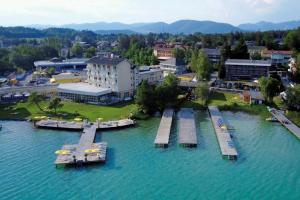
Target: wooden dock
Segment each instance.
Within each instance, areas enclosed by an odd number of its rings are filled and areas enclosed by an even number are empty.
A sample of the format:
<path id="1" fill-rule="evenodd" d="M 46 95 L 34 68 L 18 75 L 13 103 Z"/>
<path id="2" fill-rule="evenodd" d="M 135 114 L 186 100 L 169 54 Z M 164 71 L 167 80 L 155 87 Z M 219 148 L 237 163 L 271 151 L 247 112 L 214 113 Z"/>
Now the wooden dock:
<path id="1" fill-rule="evenodd" d="M 195 122 L 195 115 L 193 109 L 185 108 L 184 108 L 180 110 L 178 114 L 179 122 L 179 144 L 186 147 L 196 147 L 197 145 L 196 127 Z"/>
<path id="2" fill-rule="evenodd" d="M 88 123 L 78 122 L 58 121 L 56 120 L 42 120 L 34 123 L 35 127 L 38 128 L 53 129 L 57 129 L 75 131 L 81 131 L 83 130 L 85 125 L 88 125 Z M 133 120 L 129 119 L 123 119 L 121 120 L 116 121 L 100 122 L 99 123 L 97 122 L 95 123 L 97 131 L 98 130 L 103 130 L 112 129 L 123 128 L 133 126 L 137 123 Z"/>
<path id="3" fill-rule="evenodd" d="M 300 128 L 297 126 L 286 117 L 282 111 L 274 109 L 270 109 L 270 113 L 285 127 L 299 139 L 300 139 Z"/>
<path id="4" fill-rule="evenodd" d="M 156 147 L 164 147 L 162 148 L 168 147 L 170 135 L 172 123 L 173 118 L 174 114 L 174 110 L 172 109 L 165 109 L 163 113 L 157 134 L 154 142 Z"/>
<path id="5" fill-rule="evenodd" d="M 208 106 L 209 110 L 213 126 L 214 126 L 215 131 L 221 151 L 223 158 L 226 158 L 232 160 L 237 159 L 238 155 L 238 154 L 232 139 L 227 127 L 224 123 L 224 121 L 218 108 L 213 106 Z"/>
<path id="6" fill-rule="evenodd" d="M 83 132 L 79 141 L 78 144 L 74 145 L 64 145 L 61 150 L 61 154 L 58 153 L 57 158 L 55 162 L 56 165 L 81 165 L 90 163 L 105 162 L 106 160 L 106 155 L 107 143 L 103 142 L 104 143 L 94 143 L 95 135 L 97 130 L 96 126 L 87 125 L 86 127 L 85 125 Z"/>
<path id="7" fill-rule="evenodd" d="M 34 123 L 34 124 L 36 128 L 41 128 L 56 129 L 69 130 L 78 131 L 83 130 L 83 123 L 81 122 L 69 122 L 65 121 L 51 120 L 42 120 Z"/>

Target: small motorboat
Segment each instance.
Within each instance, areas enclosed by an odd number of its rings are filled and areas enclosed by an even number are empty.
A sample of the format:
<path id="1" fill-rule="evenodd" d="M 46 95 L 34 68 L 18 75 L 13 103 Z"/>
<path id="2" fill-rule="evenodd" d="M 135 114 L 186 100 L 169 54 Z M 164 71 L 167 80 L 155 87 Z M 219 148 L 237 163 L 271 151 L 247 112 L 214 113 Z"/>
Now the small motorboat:
<path id="1" fill-rule="evenodd" d="M 269 117 L 271 118 L 267 118 L 266 121 L 273 122 L 279 122 L 277 118 L 273 117 Z"/>

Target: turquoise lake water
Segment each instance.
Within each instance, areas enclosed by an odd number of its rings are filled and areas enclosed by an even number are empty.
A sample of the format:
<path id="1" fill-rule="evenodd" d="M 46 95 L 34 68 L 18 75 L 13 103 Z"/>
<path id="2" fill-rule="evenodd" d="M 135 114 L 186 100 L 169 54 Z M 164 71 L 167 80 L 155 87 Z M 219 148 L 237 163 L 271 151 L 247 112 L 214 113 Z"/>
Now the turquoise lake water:
<path id="1" fill-rule="evenodd" d="M 177 129 L 175 125 L 172 132 L 170 148 L 164 149 L 156 149 L 153 144 L 160 119 L 156 118 L 139 123 L 137 127 L 115 131 L 104 132 L 97 135 L 96 141 L 107 141 L 109 147 L 107 164 L 81 168 L 55 168 L 54 164 L 55 158 L 54 152 L 64 144 L 76 143 L 80 137 L 80 133 L 34 129 L 29 122 L 2 122 L 3 128 L 0 134 L 0 199 L 26 199 L 59 199 L 63 200 L 72 199 L 170 199 L 293 199 L 300 199 L 300 141 L 281 126 L 276 124 L 266 122 L 258 116 L 253 116 L 241 113 L 223 112 L 223 116 L 236 129 L 233 133 L 235 142 L 240 156 L 235 162 L 222 159 L 217 141 L 208 113 L 200 112 L 197 117 L 198 148 L 192 149 L 185 149 L 178 146 L 176 137 Z"/>

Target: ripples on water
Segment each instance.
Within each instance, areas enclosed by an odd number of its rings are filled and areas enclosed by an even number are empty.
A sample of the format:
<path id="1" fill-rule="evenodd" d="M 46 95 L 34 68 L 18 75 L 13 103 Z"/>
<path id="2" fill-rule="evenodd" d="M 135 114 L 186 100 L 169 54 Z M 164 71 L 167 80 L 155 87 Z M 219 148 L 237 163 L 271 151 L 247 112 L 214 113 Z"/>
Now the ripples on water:
<path id="1" fill-rule="evenodd" d="M 107 141 L 109 146 L 107 163 L 103 165 L 96 165 L 83 168 L 62 168 L 56 169 L 53 163 L 55 159 L 54 152 L 64 144 L 77 143 L 81 133 L 41 130 L 35 130 L 29 122 L 3 122 L 3 129 L 0 133 L 0 199 L 156 199 L 300 199 L 300 141 L 279 125 L 266 122 L 258 117 L 240 113 L 224 112 L 223 115 L 230 124 L 236 128 L 233 134 L 240 156 L 236 162 L 227 161 L 222 159 L 215 134 L 208 113 L 202 112 L 197 116 L 198 136 L 199 147 L 195 149 L 185 149 L 178 146 L 176 137 L 177 131 L 176 122 L 174 125 L 171 137 L 171 143 L 168 149 L 162 149 L 154 148 L 154 139 L 160 120 L 156 118 L 145 122 L 140 122 L 136 128 L 100 133 L 96 136 L 96 141 Z"/>

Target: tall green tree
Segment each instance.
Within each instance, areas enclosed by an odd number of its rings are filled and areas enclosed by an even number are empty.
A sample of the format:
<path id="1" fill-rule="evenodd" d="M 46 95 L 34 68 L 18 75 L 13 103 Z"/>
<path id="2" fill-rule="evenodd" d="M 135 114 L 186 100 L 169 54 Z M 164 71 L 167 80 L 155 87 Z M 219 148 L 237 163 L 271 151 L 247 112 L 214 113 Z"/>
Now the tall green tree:
<path id="1" fill-rule="evenodd" d="M 57 113 L 57 110 L 63 107 L 63 104 L 60 98 L 56 97 L 57 98 L 52 99 L 49 104 L 48 109 L 53 110 L 56 116 Z"/>
<path id="2" fill-rule="evenodd" d="M 87 49 L 86 50 L 84 54 L 84 57 L 87 58 L 91 58 L 95 56 L 96 54 L 96 48 L 94 47 L 90 47 Z"/>
<path id="3" fill-rule="evenodd" d="M 196 88 L 195 92 L 198 99 L 199 98 L 201 100 L 202 104 L 206 106 L 208 102 L 209 96 L 209 87 L 207 83 L 206 82 L 202 82 L 201 84 L 200 82 Z"/>
<path id="4" fill-rule="evenodd" d="M 247 46 L 245 42 L 244 38 L 241 38 L 238 43 L 237 45 L 232 52 L 231 58 L 238 59 L 249 59 L 248 47 Z"/>
<path id="5" fill-rule="evenodd" d="M 286 93 L 287 95 L 286 101 L 286 105 L 291 109 L 300 108 L 300 85 L 296 85 L 295 87 L 290 87 L 288 88 Z"/>
<path id="6" fill-rule="evenodd" d="M 259 80 L 259 85 L 262 93 L 264 97 L 268 103 L 272 103 L 275 96 L 279 94 L 280 90 L 280 82 L 277 80 L 271 77 L 261 77 Z"/>
<path id="7" fill-rule="evenodd" d="M 79 43 L 74 43 L 71 49 L 72 56 L 73 55 L 77 57 L 82 57 L 83 53 L 83 49 Z"/>
<path id="8" fill-rule="evenodd" d="M 210 80 L 210 76 L 213 70 L 213 69 L 212 65 L 209 59 L 205 53 L 201 50 L 198 55 L 196 73 L 197 78 L 199 81 L 208 80 L 206 81 Z"/>
<path id="9" fill-rule="evenodd" d="M 136 102 L 143 112 L 149 114 L 153 114 L 157 108 L 156 104 L 155 93 L 153 86 L 152 86 L 146 81 L 142 81 L 141 85 L 137 88 L 136 101 Z"/>
<path id="10" fill-rule="evenodd" d="M 175 58 L 179 59 L 184 60 L 186 56 L 185 54 L 185 50 L 180 48 L 176 48 L 172 50 L 172 56 Z"/>
<path id="11" fill-rule="evenodd" d="M 37 106 L 40 111 L 44 111 L 40 105 L 41 102 L 45 100 L 45 96 L 42 95 L 37 93 L 38 92 L 34 92 L 30 94 L 29 99 L 29 103 L 34 104 Z"/>
<path id="12" fill-rule="evenodd" d="M 171 107 L 175 106 L 177 102 L 177 98 L 179 93 L 179 88 L 178 86 L 179 82 L 176 76 L 172 74 L 169 74 L 164 80 L 162 84 L 156 87 L 155 92 L 158 109 L 162 111 L 163 109 L 167 107 Z"/>

